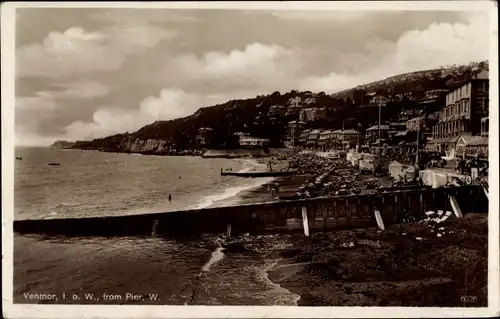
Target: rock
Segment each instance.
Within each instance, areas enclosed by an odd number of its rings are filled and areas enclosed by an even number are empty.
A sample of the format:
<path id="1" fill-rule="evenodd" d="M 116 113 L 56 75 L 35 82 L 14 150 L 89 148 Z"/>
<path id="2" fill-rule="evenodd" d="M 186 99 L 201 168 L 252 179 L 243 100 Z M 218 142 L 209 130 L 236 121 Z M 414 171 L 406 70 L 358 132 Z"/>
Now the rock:
<path id="1" fill-rule="evenodd" d="M 381 248 L 380 241 L 365 240 L 361 239 L 362 240 L 358 240 L 358 244 L 366 246 L 373 248 Z"/>
<path id="2" fill-rule="evenodd" d="M 341 244 L 340 247 L 345 248 L 351 248 L 355 247 L 355 246 L 354 242 L 350 241 L 352 242 L 346 242 Z"/>

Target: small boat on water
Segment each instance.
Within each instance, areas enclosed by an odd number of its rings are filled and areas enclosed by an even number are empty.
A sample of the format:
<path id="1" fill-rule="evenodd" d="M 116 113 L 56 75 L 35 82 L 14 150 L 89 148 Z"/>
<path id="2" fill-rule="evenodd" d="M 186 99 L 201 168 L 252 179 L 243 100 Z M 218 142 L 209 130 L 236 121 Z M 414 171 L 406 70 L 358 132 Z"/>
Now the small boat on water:
<path id="1" fill-rule="evenodd" d="M 16 157 L 16 160 L 23 160 L 23 158 L 21 157 Z"/>
<path id="2" fill-rule="evenodd" d="M 58 163 L 48 163 L 48 165 L 53 166 L 58 166 L 62 164 Z"/>

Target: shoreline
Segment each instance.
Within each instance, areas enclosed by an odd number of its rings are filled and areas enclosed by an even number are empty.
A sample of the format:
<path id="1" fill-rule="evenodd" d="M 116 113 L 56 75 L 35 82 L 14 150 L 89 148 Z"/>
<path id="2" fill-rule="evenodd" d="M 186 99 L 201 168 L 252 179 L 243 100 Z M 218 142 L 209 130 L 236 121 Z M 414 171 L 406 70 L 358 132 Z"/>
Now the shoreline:
<path id="1" fill-rule="evenodd" d="M 375 228 L 369 228 L 331 232 L 316 232 L 309 239 L 302 235 L 291 235 L 292 248 L 281 252 L 283 259 L 269 274 L 269 279 L 291 292 L 301 296 L 297 306 L 425 306 L 430 304 L 442 307 L 483 307 L 487 305 L 487 276 L 488 272 L 487 255 L 488 216 L 479 214 L 469 214 L 460 219 L 454 219 L 434 229 L 418 223 L 399 224 L 393 225 L 381 233 Z M 477 304 L 462 305 L 461 295 L 477 295 Z M 352 242 L 354 247 L 342 248 L 342 244 Z M 435 235 L 443 232 L 442 237 Z M 290 268 L 284 272 L 283 267 Z"/>

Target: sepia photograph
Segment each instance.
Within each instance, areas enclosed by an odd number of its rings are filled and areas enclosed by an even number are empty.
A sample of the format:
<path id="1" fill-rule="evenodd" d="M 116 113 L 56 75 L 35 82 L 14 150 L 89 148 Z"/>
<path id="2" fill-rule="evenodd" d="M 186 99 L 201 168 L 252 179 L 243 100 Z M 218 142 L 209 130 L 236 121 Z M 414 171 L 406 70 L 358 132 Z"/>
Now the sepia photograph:
<path id="1" fill-rule="evenodd" d="M 498 247 L 498 123 L 497 7 L 490 1 L 476 1 L 473 10 L 470 2 L 386 3 L 285 3 L 281 2 L 156 3 L 2 4 L 2 112 L 2 207 L 3 243 L 11 247 L 3 261 L 3 293 L 10 303 L 9 309 L 47 309 L 51 306 L 113 306 L 108 317 L 146 317 L 148 306 L 177 306 L 175 317 L 187 316 L 190 307 L 206 318 L 218 306 L 261 306 L 264 312 L 252 313 L 252 308 L 231 307 L 217 314 L 234 317 L 285 316 L 297 315 L 311 317 L 322 308 L 322 316 L 338 316 L 351 307 L 421 307 L 393 314 L 417 316 L 422 308 L 452 309 L 441 313 L 498 314 Z M 79 318 L 90 316 L 83 307 L 71 312 Z M 17 310 L 3 315 L 15 319 L 26 313 Z M 122 306 L 142 306 L 129 311 Z"/>

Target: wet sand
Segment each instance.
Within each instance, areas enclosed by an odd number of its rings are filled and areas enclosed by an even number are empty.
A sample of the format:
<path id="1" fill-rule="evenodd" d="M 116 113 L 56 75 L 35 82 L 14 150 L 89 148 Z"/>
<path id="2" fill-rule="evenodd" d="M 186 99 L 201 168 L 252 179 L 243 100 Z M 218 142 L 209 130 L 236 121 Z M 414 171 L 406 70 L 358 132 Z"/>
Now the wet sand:
<path id="1" fill-rule="evenodd" d="M 297 234 L 291 241 L 294 246 L 282 252 L 283 261 L 278 265 L 289 265 L 285 267 L 277 267 L 268 275 L 271 280 L 292 292 L 301 295 L 298 306 L 427 306 L 450 307 L 487 307 L 487 250 L 488 220 L 486 215 L 478 214 L 470 214 L 461 219 L 455 219 L 441 226 L 444 230 L 414 223 L 393 225 L 383 232 L 378 232 L 376 228 L 313 233 L 311 239 Z M 340 247 L 352 242 L 354 247 Z M 469 296 L 467 301 L 462 296 Z M 437 233 L 443 234 L 438 238 Z"/>
<path id="2" fill-rule="evenodd" d="M 300 233 L 283 235 L 291 247 L 271 253 L 280 261 L 267 270 L 269 280 L 289 292 L 301 296 L 296 305 L 303 306 L 422 306 L 455 307 L 487 307 L 487 259 L 488 221 L 486 214 L 466 214 L 462 220 L 454 218 L 437 227 L 431 227 L 417 223 L 391 225 L 383 233 L 376 228 L 348 230 L 339 230 L 332 232 L 313 232 L 309 238 Z M 306 181 L 314 180 L 314 175 L 297 175 L 277 179 L 260 187 L 240 193 L 232 199 L 233 204 L 269 201 L 275 200 L 267 190 L 267 184 L 277 183 L 281 186 L 279 195 L 295 193 L 296 189 Z M 388 186 L 392 182 L 390 178 L 377 178 L 379 185 Z M 362 181 L 370 179 L 372 175 L 359 175 L 356 179 Z"/>

